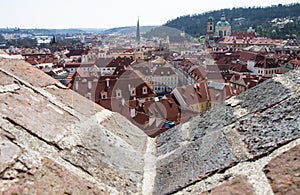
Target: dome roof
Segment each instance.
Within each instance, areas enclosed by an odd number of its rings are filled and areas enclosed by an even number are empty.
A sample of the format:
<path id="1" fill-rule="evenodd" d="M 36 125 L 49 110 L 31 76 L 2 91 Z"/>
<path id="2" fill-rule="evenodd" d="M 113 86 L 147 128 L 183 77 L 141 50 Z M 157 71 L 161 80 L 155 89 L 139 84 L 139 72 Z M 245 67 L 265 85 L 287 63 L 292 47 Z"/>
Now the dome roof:
<path id="1" fill-rule="evenodd" d="M 226 19 L 224 12 L 221 17 L 220 21 L 217 22 L 216 25 L 217 26 L 221 27 L 226 26 L 230 26 L 230 24 L 227 20 L 226 22 Z"/>
<path id="2" fill-rule="evenodd" d="M 226 26 L 230 26 L 229 22 L 227 21 L 218 21 L 216 24 L 216 26 L 221 26 L 219 27 Z"/>
<path id="3" fill-rule="evenodd" d="M 213 22 L 214 20 L 214 19 L 211 15 L 208 19 L 209 22 Z"/>

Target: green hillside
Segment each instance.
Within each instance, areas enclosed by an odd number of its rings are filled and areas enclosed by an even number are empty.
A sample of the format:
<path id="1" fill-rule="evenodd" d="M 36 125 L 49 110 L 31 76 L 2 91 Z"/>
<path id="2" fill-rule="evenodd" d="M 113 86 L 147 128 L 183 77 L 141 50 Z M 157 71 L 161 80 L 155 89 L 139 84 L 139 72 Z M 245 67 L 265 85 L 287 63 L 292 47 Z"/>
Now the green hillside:
<path id="1" fill-rule="evenodd" d="M 164 26 L 175 28 L 181 30 L 183 30 L 187 33 L 193 36 L 198 37 L 206 34 L 206 28 L 208 19 L 210 16 L 214 17 L 216 23 L 224 12 L 227 19 L 230 23 L 232 27 L 232 31 L 246 31 L 250 26 L 256 29 L 257 34 L 261 36 L 267 36 L 273 38 L 283 38 L 296 37 L 300 39 L 300 3 L 293 3 L 295 4 L 284 5 L 280 4 L 275 6 L 265 7 L 234 8 L 230 9 L 225 9 L 203 13 L 203 14 L 181 16 L 173 20 L 168 21 Z"/>

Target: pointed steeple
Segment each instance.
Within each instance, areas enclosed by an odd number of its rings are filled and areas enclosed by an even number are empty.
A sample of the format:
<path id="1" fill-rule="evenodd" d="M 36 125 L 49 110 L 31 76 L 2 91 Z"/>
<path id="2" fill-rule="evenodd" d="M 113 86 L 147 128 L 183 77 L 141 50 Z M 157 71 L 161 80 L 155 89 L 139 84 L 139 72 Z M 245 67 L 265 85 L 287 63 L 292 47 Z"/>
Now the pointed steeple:
<path id="1" fill-rule="evenodd" d="M 136 37 L 136 42 L 140 42 L 140 30 L 139 21 L 139 17 L 137 23 Z"/>

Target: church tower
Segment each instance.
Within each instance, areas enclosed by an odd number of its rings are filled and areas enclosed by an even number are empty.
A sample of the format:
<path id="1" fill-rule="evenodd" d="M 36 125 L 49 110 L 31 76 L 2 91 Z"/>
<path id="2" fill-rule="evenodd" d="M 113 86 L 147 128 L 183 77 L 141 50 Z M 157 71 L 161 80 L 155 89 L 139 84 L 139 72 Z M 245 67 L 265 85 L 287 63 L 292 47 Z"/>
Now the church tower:
<path id="1" fill-rule="evenodd" d="M 207 27 L 207 38 L 208 40 L 212 40 L 214 35 L 215 30 L 214 27 L 214 19 L 211 15 L 208 20 Z"/>
<path id="2" fill-rule="evenodd" d="M 139 18 L 138 18 L 136 32 L 136 42 L 140 42 L 140 29 L 139 22 Z"/>
<path id="3" fill-rule="evenodd" d="M 215 36 L 222 38 L 223 37 L 232 35 L 231 34 L 231 26 L 229 22 L 227 21 L 226 20 L 225 14 L 223 13 L 220 19 L 221 20 L 217 22 L 215 28 Z"/>
<path id="4" fill-rule="evenodd" d="M 136 60 L 140 60 L 144 58 L 144 57 L 141 45 L 140 27 L 139 22 L 139 18 L 138 18 L 136 30 L 135 48 L 134 51 L 134 59 Z"/>
<path id="5" fill-rule="evenodd" d="M 141 49 L 141 42 L 140 44 L 141 41 L 140 32 L 139 17 L 137 21 L 136 31 L 135 46 L 135 51 L 140 51 Z"/>

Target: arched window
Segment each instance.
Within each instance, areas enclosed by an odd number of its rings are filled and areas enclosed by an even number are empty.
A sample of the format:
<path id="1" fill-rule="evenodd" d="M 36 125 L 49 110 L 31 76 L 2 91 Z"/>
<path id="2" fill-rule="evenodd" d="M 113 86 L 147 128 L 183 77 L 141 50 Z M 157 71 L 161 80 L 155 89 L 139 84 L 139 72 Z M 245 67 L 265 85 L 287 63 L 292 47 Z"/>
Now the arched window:
<path id="1" fill-rule="evenodd" d="M 223 31 L 221 29 L 219 32 L 219 36 L 222 37 L 223 37 Z"/>

